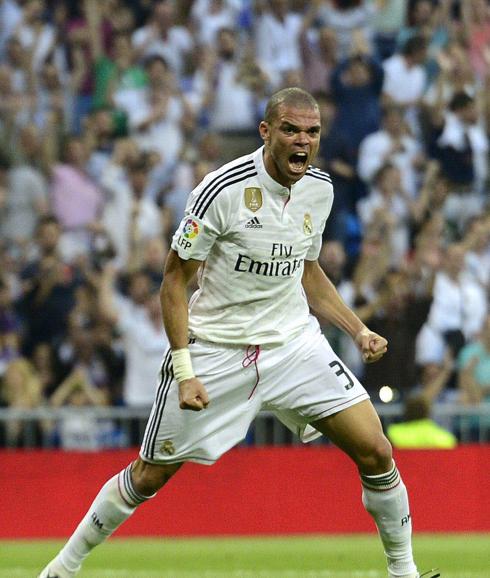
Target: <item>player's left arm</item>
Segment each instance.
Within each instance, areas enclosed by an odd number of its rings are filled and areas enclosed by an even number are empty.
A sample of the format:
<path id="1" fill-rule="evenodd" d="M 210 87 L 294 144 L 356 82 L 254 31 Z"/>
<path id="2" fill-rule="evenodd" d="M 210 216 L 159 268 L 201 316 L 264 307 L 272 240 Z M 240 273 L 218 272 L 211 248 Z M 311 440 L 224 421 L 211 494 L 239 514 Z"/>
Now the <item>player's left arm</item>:
<path id="1" fill-rule="evenodd" d="M 355 342 L 361 351 L 364 362 L 369 363 L 379 360 L 387 350 L 387 340 L 369 329 L 345 303 L 316 260 L 305 260 L 302 283 L 310 308 L 318 315 L 346 332 Z"/>

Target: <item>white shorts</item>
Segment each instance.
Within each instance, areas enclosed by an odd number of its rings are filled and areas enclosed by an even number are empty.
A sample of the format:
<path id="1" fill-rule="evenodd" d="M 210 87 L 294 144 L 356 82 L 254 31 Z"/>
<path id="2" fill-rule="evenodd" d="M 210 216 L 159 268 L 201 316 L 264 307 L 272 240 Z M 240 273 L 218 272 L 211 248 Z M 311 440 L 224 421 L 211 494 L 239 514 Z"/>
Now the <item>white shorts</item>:
<path id="1" fill-rule="evenodd" d="M 303 333 L 287 344 L 273 348 L 229 346 L 196 340 L 189 345 L 195 374 L 202 381 L 208 392 L 210 403 L 206 409 L 197 412 L 179 409 L 178 385 L 173 376 L 170 350 L 166 353 L 161 372 L 161 378 L 143 440 L 140 455 L 143 460 L 152 463 L 172 463 L 189 461 L 211 465 L 228 450 L 244 439 L 251 423 L 261 409 L 270 411 L 305 442 L 320 436 L 319 432 L 308 424 L 321 418 L 338 412 L 369 398 L 365 389 L 335 354 L 321 332 L 317 321 L 312 317 L 310 323 Z"/>

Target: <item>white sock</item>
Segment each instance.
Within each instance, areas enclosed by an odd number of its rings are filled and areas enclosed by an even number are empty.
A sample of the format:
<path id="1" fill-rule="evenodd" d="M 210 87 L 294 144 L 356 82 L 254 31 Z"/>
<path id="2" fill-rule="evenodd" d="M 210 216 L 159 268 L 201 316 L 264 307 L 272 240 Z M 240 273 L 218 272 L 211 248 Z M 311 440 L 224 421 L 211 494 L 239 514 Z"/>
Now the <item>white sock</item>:
<path id="1" fill-rule="evenodd" d="M 86 514 L 70 538 L 57 557 L 64 567 L 71 572 L 78 572 L 83 561 L 93 548 L 105 540 L 136 510 L 137 506 L 153 496 L 143 496 L 134 489 L 131 477 L 132 463 L 128 467 L 112 478 L 103 486 Z"/>
<path id="2" fill-rule="evenodd" d="M 362 501 L 366 509 L 374 518 L 387 558 L 390 576 L 397 577 L 416 575 L 417 570 L 413 558 L 411 540 L 412 527 L 407 490 L 393 461 L 393 468 L 385 474 L 370 476 L 361 474 L 363 489 Z"/>

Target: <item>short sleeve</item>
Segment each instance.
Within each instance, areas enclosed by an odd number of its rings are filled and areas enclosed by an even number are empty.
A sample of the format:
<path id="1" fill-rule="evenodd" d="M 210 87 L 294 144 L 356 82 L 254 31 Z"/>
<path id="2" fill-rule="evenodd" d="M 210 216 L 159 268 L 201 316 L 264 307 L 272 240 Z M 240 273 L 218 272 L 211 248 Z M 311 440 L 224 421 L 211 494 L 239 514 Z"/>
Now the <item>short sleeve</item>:
<path id="1" fill-rule="evenodd" d="M 177 252 L 180 258 L 186 260 L 192 259 L 202 261 L 206 259 L 216 239 L 224 233 L 227 219 L 226 192 L 222 192 L 214 198 L 210 194 L 206 185 L 209 180 L 207 177 L 190 195 L 187 204 L 185 214 L 178 228 L 173 237 L 171 245 L 172 249 Z"/>

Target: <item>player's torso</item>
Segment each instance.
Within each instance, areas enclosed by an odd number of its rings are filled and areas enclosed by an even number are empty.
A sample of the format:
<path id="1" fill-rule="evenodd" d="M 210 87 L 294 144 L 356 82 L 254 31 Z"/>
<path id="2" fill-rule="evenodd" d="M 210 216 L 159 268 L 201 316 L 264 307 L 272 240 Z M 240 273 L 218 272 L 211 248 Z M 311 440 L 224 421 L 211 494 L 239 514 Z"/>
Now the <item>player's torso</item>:
<path id="1" fill-rule="evenodd" d="M 301 271 L 304 260 L 313 238 L 313 207 L 308 204 L 304 205 L 298 195 L 285 193 L 281 195 L 267 191 L 257 179 L 251 178 L 240 191 L 236 191 L 236 208 L 235 219 L 221 241 L 233 258 L 227 259 L 231 274 L 242 279 L 246 285 L 254 284 L 255 277 L 264 277 L 271 283 L 278 282 L 282 285 L 285 280 L 295 278 Z"/>
<path id="2" fill-rule="evenodd" d="M 315 259 L 325 221 L 331 205 L 331 185 L 322 179 L 306 176 L 289 190 L 261 174 L 259 169 L 258 174 L 254 174 L 228 187 L 217 200 L 226 206 L 226 228 L 216 240 L 208 255 L 201 274 L 200 289 L 191 301 L 191 328 L 200 329 L 219 326 L 219 341 L 266 343 L 283 342 L 286 334 L 299 330 L 307 321 L 308 307 L 302 291 L 301 281 L 305 259 Z"/>

